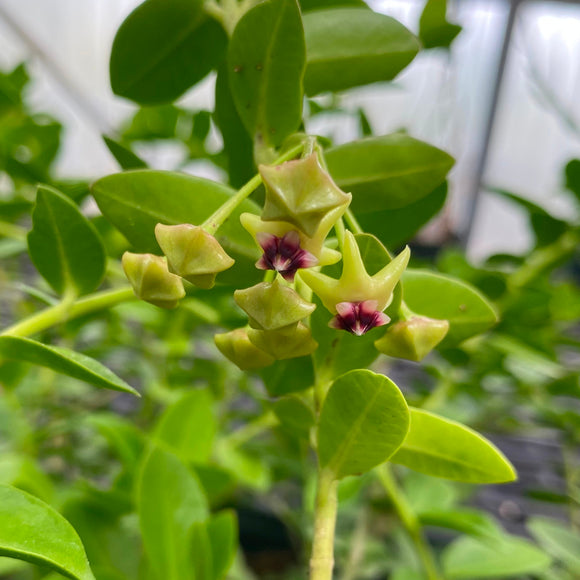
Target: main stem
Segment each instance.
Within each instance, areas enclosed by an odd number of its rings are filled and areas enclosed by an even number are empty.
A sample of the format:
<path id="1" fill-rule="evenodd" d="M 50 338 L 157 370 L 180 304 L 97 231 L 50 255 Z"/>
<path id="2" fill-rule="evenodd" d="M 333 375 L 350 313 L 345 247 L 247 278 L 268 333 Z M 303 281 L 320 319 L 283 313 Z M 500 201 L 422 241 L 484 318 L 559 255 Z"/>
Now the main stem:
<path id="1" fill-rule="evenodd" d="M 337 487 L 338 483 L 331 472 L 323 470 L 318 472 L 313 544 L 310 565 L 310 580 L 332 580 L 334 564 L 334 540 L 337 512 Z"/>
<path id="2" fill-rule="evenodd" d="M 380 479 L 403 525 L 407 531 L 414 545 L 429 580 L 441 580 L 432 552 L 423 535 L 420 524 L 406 497 L 400 489 L 392 473 L 388 464 L 383 464 L 377 470 Z"/>
<path id="3" fill-rule="evenodd" d="M 133 290 L 129 285 L 118 289 L 99 292 L 76 301 L 71 304 L 64 301 L 29 317 L 2 331 L 0 335 L 7 335 L 24 337 L 41 332 L 58 324 L 94 311 L 102 310 L 123 302 L 136 299 Z"/>

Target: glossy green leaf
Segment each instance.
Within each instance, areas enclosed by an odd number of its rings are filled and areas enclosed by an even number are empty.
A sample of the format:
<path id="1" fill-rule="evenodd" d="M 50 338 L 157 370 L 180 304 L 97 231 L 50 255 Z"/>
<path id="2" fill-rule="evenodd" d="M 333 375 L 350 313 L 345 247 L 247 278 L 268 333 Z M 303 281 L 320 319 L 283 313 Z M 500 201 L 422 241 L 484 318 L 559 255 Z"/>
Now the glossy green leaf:
<path id="1" fill-rule="evenodd" d="M 107 147 L 118 163 L 123 170 L 142 169 L 147 167 L 147 163 L 140 158 L 128 148 L 122 145 L 113 139 L 107 136 L 103 136 L 103 139 Z"/>
<path id="2" fill-rule="evenodd" d="M 556 520 L 538 516 L 534 516 L 528 520 L 527 526 L 536 540 L 546 551 L 550 555 L 567 566 L 571 570 L 580 574 L 580 535 L 561 522 Z"/>
<path id="3" fill-rule="evenodd" d="M 72 526 L 58 513 L 51 507 L 35 497 L 12 487 L 0 485 L 0 555 L 26 561 L 55 570 L 67 577 L 79 580 L 94 580 L 82 543 Z"/>
<path id="4" fill-rule="evenodd" d="M 228 58 L 230 88 L 239 114 L 248 132 L 260 141 L 273 146 L 280 145 L 284 139 L 298 129 L 301 122 L 303 97 L 302 86 L 306 57 L 303 26 L 297 0 L 267 0 L 250 9 L 238 22 L 230 42 Z"/>
<path id="5" fill-rule="evenodd" d="M 441 320 L 449 320 L 450 328 L 448 334 L 440 345 L 447 347 L 455 345 L 470 337 L 484 332 L 494 326 L 498 320 L 497 314 L 492 306 L 478 290 L 459 279 L 425 270 L 407 269 L 403 277 L 403 297 L 409 307 L 418 314 Z"/>
<path id="6" fill-rule="evenodd" d="M 105 252 L 102 241 L 96 230 L 70 199 L 54 189 L 44 186 L 39 186 L 34 209 L 32 215 L 33 227 L 28 236 L 28 245 L 30 257 L 37 269 L 58 294 L 68 292 L 79 295 L 91 292 L 99 286 L 105 273 Z"/>
<path id="7" fill-rule="evenodd" d="M 315 425 L 315 418 L 312 410 L 302 399 L 296 396 L 286 396 L 275 401 L 272 408 L 280 422 L 282 428 L 291 435 L 308 440 L 310 433 L 310 429 Z"/>
<path id="8" fill-rule="evenodd" d="M 138 170 L 104 177 L 93 184 L 92 192 L 104 216 L 124 234 L 138 252 L 161 253 L 154 234 L 155 224 L 160 223 L 171 225 L 186 223 L 199 225 L 229 198 L 234 192 L 231 188 L 211 180 L 173 172 L 150 170 Z M 219 276 L 217 281 L 247 279 L 250 275 L 257 276 L 254 262 L 258 256 L 254 241 L 239 223 L 239 215 L 244 212 L 259 213 L 259 207 L 248 199 L 234 211 L 232 215 L 219 230 L 216 237 L 236 262 L 232 268 Z"/>
<path id="9" fill-rule="evenodd" d="M 327 91 L 337 91 L 381 81 L 390 81 L 410 63 L 419 51 L 420 44 L 415 36 L 399 22 L 390 17 L 364 8 L 341 7 L 311 12 L 304 15 L 304 27 L 307 51 L 307 63 L 304 84 L 306 94 L 310 96 Z"/>
<path id="10" fill-rule="evenodd" d="M 213 566 L 212 565 L 213 580 L 223 580 L 231 567 L 237 551 L 238 545 L 238 526 L 236 514 L 233 510 L 224 510 L 213 516 L 207 525 L 207 532 L 211 549 Z"/>
<path id="11" fill-rule="evenodd" d="M 191 559 L 195 556 L 190 549 L 190 534 L 195 524 L 205 522 L 209 516 L 207 500 L 197 479 L 175 455 L 159 448 L 154 448 L 145 461 L 140 475 L 137 496 L 137 508 L 144 545 L 151 565 L 159 579 L 176 580 L 195 580 L 195 574 Z"/>
<path id="12" fill-rule="evenodd" d="M 345 191 L 354 194 L 351 207 L 357 214 L 399 208 L 409 205 L 425 197 L 444 181 L 454 162 L 453 158 L 446 153 L 432 146 L 401 133 L 395 133 L 390 135 L 363 139 L 329 149 L 326 153 L 326 159 L 330 173 L 338 185 Z"/>
<path id="13" fill-rule="evenodd" d="M 335 380 L 328 392 L 322 408 L 318 429 L 318 450 L 320 466 L 331 471 L 337 479 L 350 475 L 361 474 L 386 461 L 402 444 L 407 434 L 409 426 L 409 413 L 404 397 L 396 385 L 386 377 L 367 370 L 356 370 L 345 374 Z"/>
<path id="14" fill-rule="evenodd" d="M 114 93 L 142 104 L 158 104 L 172 102 L 208 74 L 222 59 L 226 49 L 227 37 L 221 26 L 204 12 L 202 0 L 146 0 L 131 13 L 119 28 L 114 40 L 110 62 L 111 85 Z"/>
<path id="15" fill-rule="evenodd" d="M 440 47 L 448 48 L 463 28 L 456 24 L 450 23 L 446 20 L 447 4 L 447 0 L 427 0 L 420 18 L 419 29 L 419 36 L 424 48 L 428 49 Z"/>
<path id="16" fill-rule="evenodd" d="M 253 143 L 251 138 L 244 126 L 235 106 L 231 92 L 227 66 L 223 65 L 218 71 L 215 89 L 215 106 L 214 119 L 221 132 L 224 144 L 224 150 L 227 156 L 227 166 L 230 183 L 233 187 L 240 187 L 252 178 L 257 172 L 253 157 Z"/>
<path id="17" fill-rule="evenodd" d="M 324 9 L 349 6 L 350 7 L 365 8 L 370 10 L 367 4 L 362 0 L 300 0 L 301 11 L 304 13 L 316 10 L 320 10 Z"/>
<path id="18" fill-rule="evenodd" d="M 67 348 L 47 345 L 27 338 L 5 335 L 0 337 L 0 359 L 7 359 L 30 363 L 49 368 L 54 371 L 88 383 L 95 386 L 139 395 L 135 390 L 106 367 L 96 360 Z"/>
<path id="19" fill-rule="evenodd" d="M 442 478 L 471 483 L 502 483 L 516 480 L 516 474 L 512 466 L 499 449 L 481 435 L 461 424 L 420 409 L 410 408 L 410 428 L 409 433 L 403 444 L 391 459 L 392 462 L 401 464 L 419 472 Z"/>
<path id="20" fill-rule="evenodd" d="M 469 537 L 461 537 L 450 544 L 443 552 L 442 561 L 445 578 L 452 580 L 467 580 L 518 577 L 530 574 L 536 574 L 545 570 L 551 563 L 550 557 L 530 542 L 526 540 L 506 535 L 497 541 L 492 542 L 479 540 Z"/>
<path id="21" fill-rule="evenodd" d="M 367 232 L 376 235 L 388 248 L 394 248 L 408 241 L 443 208 L 447 197 L 448 189 L 447 184 L 443 183 L 430 193 L 417 201 L 401 208 L 384 210 L 375 212 L 369 212 L 356 215 L 362 228 Z"/>
<path id="22" fill-rule="evenodd" d="M 213 400 L 207 390 L 196 389 L 190 392 L 166 409 L 159 421 L 156 432 L 156 437 L 172 447 L 173 451 L 185 462 L 204 463 L 210 458 L 217 425 L 213 409 Z"/>

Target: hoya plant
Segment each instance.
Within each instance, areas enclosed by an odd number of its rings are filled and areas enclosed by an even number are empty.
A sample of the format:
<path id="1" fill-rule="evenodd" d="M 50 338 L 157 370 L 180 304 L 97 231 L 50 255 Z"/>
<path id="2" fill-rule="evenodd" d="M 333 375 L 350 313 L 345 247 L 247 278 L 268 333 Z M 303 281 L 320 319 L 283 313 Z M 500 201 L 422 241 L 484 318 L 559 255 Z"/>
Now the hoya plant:
<path id="1" fill-rule="evenodd" d="M 14 186 L 0 230 L 13 244 L 2 249 L 19 270 L 22 250 L 40 275 L 17 289 L 26 297 L 11 310 L 12 321 L 0 333 L 6 448 L 0 495 L 0 566 L 10 574 L 31 575 L 25 561 L 77 580 L 155 578 L 204 580 L 245 579 L 277 573 L 318 580 L 383 577 L 440 579 L 474 577 L 472 562 L 499 555 L 508 575 L 545 571 L 552 560 L 528 540 L 511 537 L 479 512 L 455 511 L 442 518 L 444 480 L 473 484 L 505 483 L 517 478 L 513 466 L 492 442 L 467 426 L 429 409 L 405 384 L 398 386 L 388 376 L 398 360 L 449 359 L 469 340 L 490 330 L 498 321 L 497 310 L 474 285 L 450 275 L 413 267 L 413 253 L 405 243 L 443 207 L 453 159 L 446 153 L 403 132 L 374 136 L 364 112 L 344 110 L 339 98 L 344 90 L 394 79 L 422 50 L 448 47 L 461 28 L 446 21 L 445 1 L 428 0 L 415 35 L 396 20 L 355 1 L 346 5 L 290 0 L 239 3 L 189 0 L 145 0 L 120 26 L 111 50 L 110 73 L 113 92 L 141 106 L 128 124 L 103 140 L 123 171 L 95 179 L 89 190 L 101 213 L 90 219 L 79 206 L 89 193 L 83 184 L 61 184 L 52 177 L 49 158 L 41 176 L 21 175 L 13 137 L 2 158 Z M 302 541 L 303 549 L 286 554 L 277 543 L 274 564 L 252 558 L 247 507 L 251 499 L 272 507 Z M 212 180 L 185 172 L 154 169 L 139 154 L 141 144 L 166 139 L 180 143 L 183 165 L 203 159 L 223 180 Z M 363 138 L 340 144 L 307 130 L 313 117 L 329 112 L 358 118 Z M 192 111 L 176 100 L 214 71 L 215 111 Z M 2 80 L 10 87 L 2 115 L 28 119 L 21 97 L 21 75 L 16 71 Z M 428 542 L 422 525 L 442 525 L 466 534 L 439 553 Z M 384 515 L 390 508 L 402 525 L 384 534 Z M 374 538 L 383 535 L 400 548 L 396 553 L 383 551 Z M 210 135 L 220 133 L 223 149 L 211 148 Z M 498 577 L 492 563 L 485 577 Z"/>

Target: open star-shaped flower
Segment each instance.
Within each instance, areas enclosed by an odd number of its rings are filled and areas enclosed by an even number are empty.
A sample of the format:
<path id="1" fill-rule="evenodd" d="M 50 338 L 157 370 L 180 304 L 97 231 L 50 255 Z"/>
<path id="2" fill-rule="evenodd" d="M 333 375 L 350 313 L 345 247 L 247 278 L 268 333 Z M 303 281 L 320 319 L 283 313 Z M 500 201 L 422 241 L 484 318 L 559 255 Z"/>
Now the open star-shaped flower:
<path id="1" fill-rule="evenodd" d="M 343 247 L 343 269 L 341 277 L 337 280 L 322 273 L 311 270 L 301 270 L 299 276 L 319 297 L 326 308 L 334 314 L 340 314 L 336 305 L 343 303 L 362 303 L 370 301 L 376 302 L 376 312 L 382 312 L 391 301 L 394 288 L 400 279 L 408 263 L 410 256 L 410 251 L 407 246 L 401 253 L 378 272 L 372 276 L 367 273 L 355 236 L 347 230 Z"/>
<path id="2" fill-rule="evenodd" d="M 291 223 L 308 236 L 313 237 L 325 216 L 330 212 L 339 207 L 347 207 L 350 203 L 352 196 L 342 191 L 334 182 L 329 174 L 320 165 L 315 152 L 303 159 L 290 161 L 277 166 L 270 166 L 260 165 L 259 170 L 266 188 L 266 197 L 262 217 L 266 221 L 283 221 Z"/>
<path id="3" fill-rule="evenodd" d="M 329 327 L 347 331 L 357 336 L 361 336 L 373 328 L 385 325 L 390 321 L 390 318 L 382 312 L 377 310 L 377 302 L 372 300 L 361 302 L 343 302 L 336 305 L 337 314 L 329 323 Z"/>

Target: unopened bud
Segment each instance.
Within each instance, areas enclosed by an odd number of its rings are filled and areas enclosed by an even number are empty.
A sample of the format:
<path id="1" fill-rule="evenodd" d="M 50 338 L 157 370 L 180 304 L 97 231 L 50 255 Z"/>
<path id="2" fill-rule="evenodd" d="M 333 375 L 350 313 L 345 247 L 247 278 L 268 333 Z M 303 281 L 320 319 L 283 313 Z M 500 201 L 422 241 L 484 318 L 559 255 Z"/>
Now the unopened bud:
<path id="1" fill-rule="evenodd" d="M 438 320 L 420 316 L 413 316 L 406 320 L 402 320 L 387 329 L 385 335 L 374 343 L 376 348 L 382 353 L 392 357 L 401 358 L 419 362 L 441 342 L 448 332 L 449 324 L 448 320 Z"/>
<path id="2" fill-rule="evenodd" d="M 244 329 L 237 329 L 232 331 L 214 336 L 214 340 L 217 347 L 223 355 L 235 364 L 242 370 L 249 370 L 261 368 L 268 366 L 274 362 L 274 358 L 253 344 L 249 339 L 247 333 Z"/>
<path id="3" fill-rule="evenodd" d="M 224 250 L 216 238 L 199 226 L 188 224 L 169 226 L 161 224 L 157 224 L 155 231 L 156 238 L 163 252 L 167 258 L 169 270 L 201 288 L 208 289 L 214 287 L 216 275 L 232 266 L 235 262 Z"/>
<path id="4" fill-rule="evenodd" d="M 162 257 L 151 254 L 138 254 L 125 252 L 122 258 L 122 265 L 125 273 L 134 290 L 135 295 L 142 300 L 163 308 L 171 309 L 177 307 L 180 301 L 186 294 L 180 277 L 168 271 L 166 260 Z"/>
<path id="5" fill-rule="evenodd" d="M 277 360 L 281 360 L 295 358 L 312 354 L 319 345 L 312 337 L 310 329 L 300 322 L 293 325 L 276 330 L 266 330 L 248 329 L 248 336 L 251 342 L 260 349 L 266 352 Z"/>

